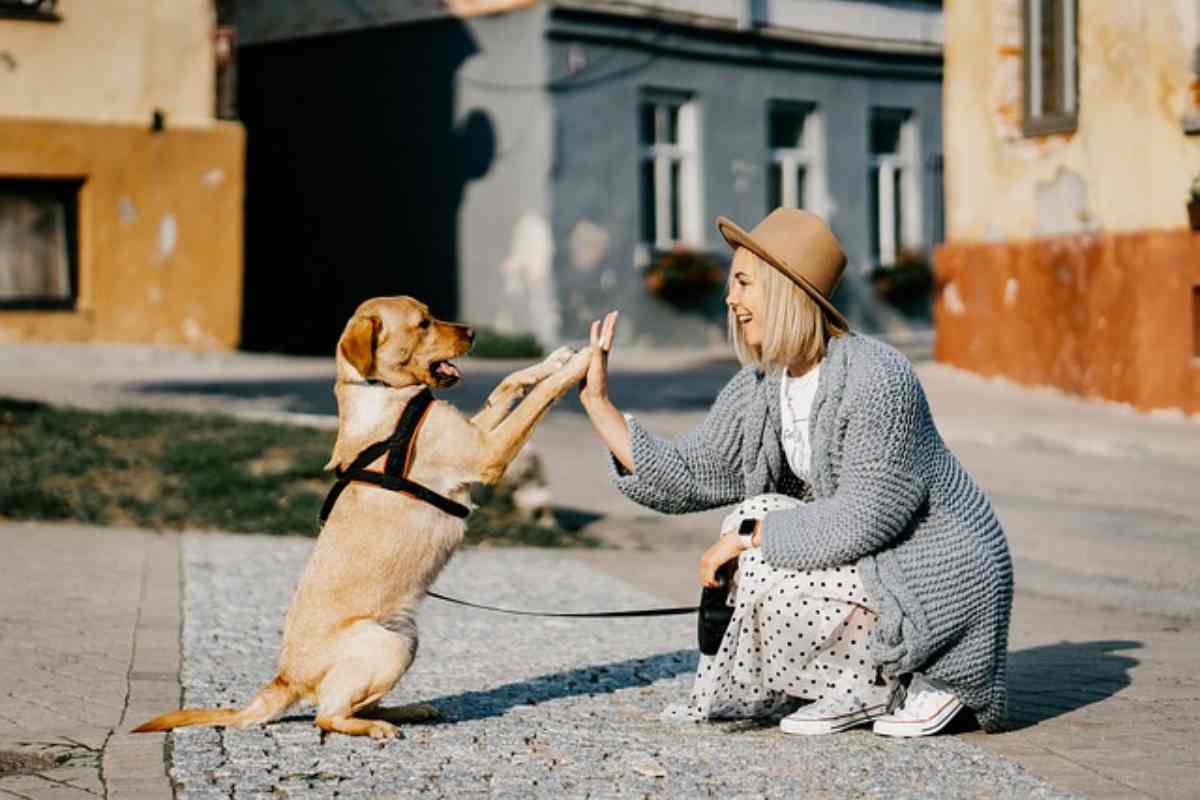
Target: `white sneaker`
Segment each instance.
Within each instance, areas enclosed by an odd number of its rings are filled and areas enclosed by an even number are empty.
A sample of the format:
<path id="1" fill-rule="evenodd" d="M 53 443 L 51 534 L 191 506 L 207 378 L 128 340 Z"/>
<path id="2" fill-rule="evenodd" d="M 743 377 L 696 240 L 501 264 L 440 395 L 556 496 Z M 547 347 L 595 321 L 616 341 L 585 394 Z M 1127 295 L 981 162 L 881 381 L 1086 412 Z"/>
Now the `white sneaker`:
<path id="1" fill-rule="evenodd" d="M 846 694 L 834 694 L 805 706 L 780 720 L 780 729 L 786 734 L 819 735 L 836 733 L 868 724 L 886 714 L 895 685 L 890 683 L 884 687 L 875 687 Z"/>
<path id="2" fill-rule="evenodd" d="M 951 691 L 927 679 L 921 673 L 914 673 L 902 704 L 892 713 L 881 716 L 874 722 L 873 732 L 880 735 L 898 737 L 914 737 L 930 735 L 941 731 L 965 705 Z"/>

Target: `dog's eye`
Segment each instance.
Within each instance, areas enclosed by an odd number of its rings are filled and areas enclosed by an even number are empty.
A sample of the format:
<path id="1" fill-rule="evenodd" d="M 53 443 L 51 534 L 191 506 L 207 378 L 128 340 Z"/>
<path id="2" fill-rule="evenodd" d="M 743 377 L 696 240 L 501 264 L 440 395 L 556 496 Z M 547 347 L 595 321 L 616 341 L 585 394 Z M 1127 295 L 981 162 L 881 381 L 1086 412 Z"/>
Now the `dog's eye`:
<path id="1" fill-rule="evenodd" d="M 424 329 L 428 328 L 432 322 L 427 318 L 421 321 L 418 326 L 419 328 Z"/>

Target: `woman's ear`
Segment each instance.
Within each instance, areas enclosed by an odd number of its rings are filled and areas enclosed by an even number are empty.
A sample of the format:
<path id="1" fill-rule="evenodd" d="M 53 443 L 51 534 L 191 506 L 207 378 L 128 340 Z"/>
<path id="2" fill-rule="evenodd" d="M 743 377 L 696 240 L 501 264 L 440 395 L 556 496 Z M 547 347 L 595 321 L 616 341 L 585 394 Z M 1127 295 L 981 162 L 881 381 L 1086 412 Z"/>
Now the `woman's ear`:
<path id="1" fill-rule="evenodd" d="M 376 316 L 364 316 L 353 319 L 348 325 L 339 342 L 339 353 L 347 362 L 356 369 L 364 380 L 369 379 L 375 364 L 375 353 L 380 319 Z"/>

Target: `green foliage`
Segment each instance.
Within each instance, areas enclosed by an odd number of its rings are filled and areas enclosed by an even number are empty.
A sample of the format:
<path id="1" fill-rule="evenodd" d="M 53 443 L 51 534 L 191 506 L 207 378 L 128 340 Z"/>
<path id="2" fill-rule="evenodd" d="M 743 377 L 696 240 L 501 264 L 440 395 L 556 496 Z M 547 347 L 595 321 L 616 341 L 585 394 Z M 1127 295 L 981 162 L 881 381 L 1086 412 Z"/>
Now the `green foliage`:
<path id="1" fill-rule="evenodd" d="M 0 520 L 75 520 L 92 524 L 115 524 L 157 529 L 210 528 L 239 532 L 315 535 L 318 531 L 317 515 L 333 480 L 323 469 L 335 440 L 333 431 L 238 420 L 223 416 L 136 410 L 101 412 L 56 407 L 0 397 Z M 549 546 L 584 544 L 588 541 L 549 522 L 542 524 L 525 518 L 513 503 L 513 487 L 481 492 L 481 505 L 468 521 L 468 542 Z"/>
<path id="2" fill-rule="evenodd" d="M 479 358 L 509 359 L 528 358 L 538 358 L 544 355 L 543 349 L 536 338 L 529 333 L 513 334 L 500 333 L 494 329 L 475 327 L 476 337 L 469 355 Z"/>

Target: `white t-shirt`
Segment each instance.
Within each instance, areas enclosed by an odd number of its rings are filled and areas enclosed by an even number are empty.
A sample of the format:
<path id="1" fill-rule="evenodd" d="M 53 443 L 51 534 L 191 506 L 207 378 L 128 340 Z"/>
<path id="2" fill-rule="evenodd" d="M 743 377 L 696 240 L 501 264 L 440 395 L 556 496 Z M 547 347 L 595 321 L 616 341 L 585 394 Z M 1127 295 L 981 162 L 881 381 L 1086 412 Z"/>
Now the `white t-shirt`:
<path id="1" fill-rule="evenodd" d="M 805 477 L 809 474 L 811 466 L 810 415 L 818 386 L 820 363 L 800 377 L 793 377 L 785 370 L 781 380 L 781 444 L 791 470 L 796 476 Z"/>

